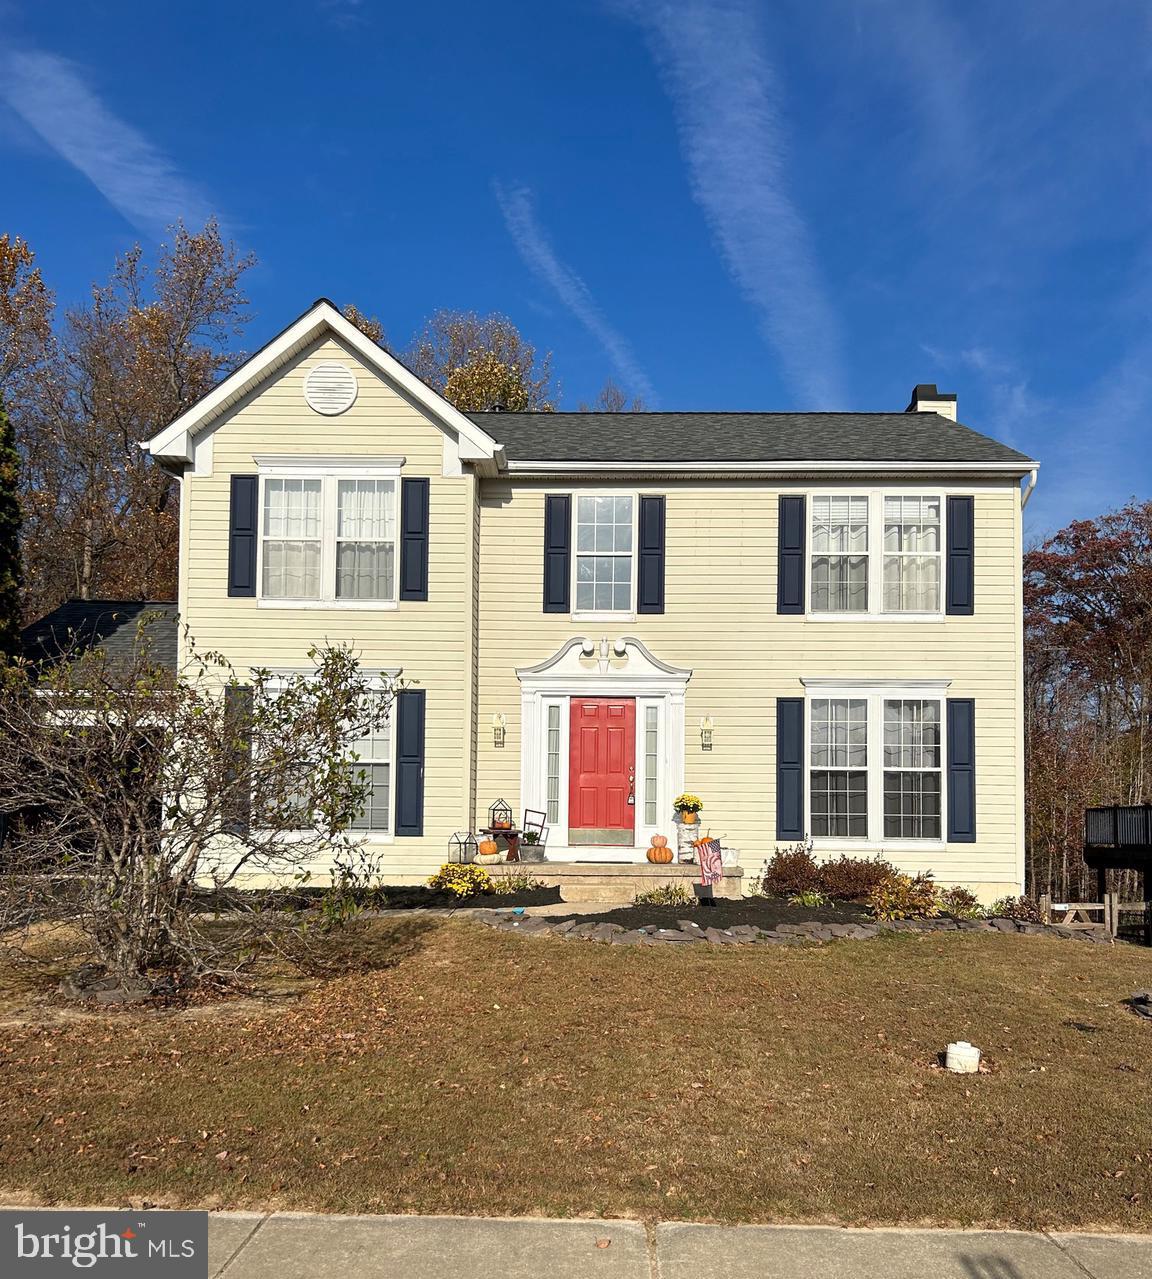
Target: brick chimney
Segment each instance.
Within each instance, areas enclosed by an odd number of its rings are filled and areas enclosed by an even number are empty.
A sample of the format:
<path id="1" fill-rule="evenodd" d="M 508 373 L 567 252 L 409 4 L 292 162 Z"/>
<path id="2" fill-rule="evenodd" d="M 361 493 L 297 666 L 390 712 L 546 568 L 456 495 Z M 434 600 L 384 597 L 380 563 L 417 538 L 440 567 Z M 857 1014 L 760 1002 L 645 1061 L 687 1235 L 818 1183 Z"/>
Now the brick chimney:
<path id="1" fill-rule="evenodd" d="M 918 384 L 913 390 L 906 412 L 936 412 L 956 422 L 957 419 L 957 395 L 938 392 L 936 384 Z"/>

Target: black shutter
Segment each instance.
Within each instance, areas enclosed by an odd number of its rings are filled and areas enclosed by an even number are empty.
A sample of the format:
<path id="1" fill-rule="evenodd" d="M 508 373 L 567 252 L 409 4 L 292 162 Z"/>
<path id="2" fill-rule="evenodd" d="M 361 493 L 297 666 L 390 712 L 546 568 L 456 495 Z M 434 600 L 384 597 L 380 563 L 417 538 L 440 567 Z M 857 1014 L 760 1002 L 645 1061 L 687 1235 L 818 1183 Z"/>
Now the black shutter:
<path id="1" fill-rule="evenodd" d="M 396 767 L 395 836 L 400 837 L 422 836 L 424 827 L 425 697 L 425 689 L 408 689 L 397 692 L 394 707 L 397 744 Z"/>
<path id="2" fill-rule="evenodd" d="M 571 500 L 568 495 L 545 495 L 545 508 L 543 587 L 543 611 L 547 613 L 568 613 L 570 609 L 570 584 Z"/>
<path id="3" fill-rule="evenodd" d="M 777 614 L 805 614 L 805 570 L 806 500 L 804 496 L 780 495 L 779 500 L 778 527 L 778 589 Z"/>
<path id="4" fill-rule="evenodd" d="M 429 499 L 429 478 L 403 478 L 401 485 L 401 531 L 399 599 L 406 601 L 428 601 Z"/>
<path id="5" fill-rule="evenodd" d="M 973 699 L 947 699 L 947 766 L 948 842 L 976 842 L 975 775 L 975 704 Z"/>
<path id="6" fill-rule="evenodd" d="M 641 496 L 639 512 L 639 544 L 637 612 L 643 614 L 663 614 L 665 606 L 665 498 L 661 496 Z"/>
<path id="7" fill-rule="evenodd" d="M 258 475 L 232 475 L 231 480 L 229 528 L 228 597 L 256 597 L 256 547 L 258 512 Z"/>
<path id="8" fill-rule="evenodd" d="M 804 698 L 777 698 L 776 762 L 777 781 L 776 790 L 776 838 L 783 840 L 801 840 L 805 837 L 804 770 Z"/>
<path id="9" fill-rule="evenodd" d="M 226 828 L 237 834 L 246 834 L 250 828 L 251 812 L 250 765 L 252 728 L 253 690 L 250 686 L 228 685 L 224 691 L 224 723 L 227 747 L 227 763 L 225 771 Z"/>
<path id="10" fill-rule="evenodd" d="M 974 498 L 970 496 L 948 496 L 947 501 L 946 542 L 946 613 L 950 615 L 972 615 L 974 611 Z"/>

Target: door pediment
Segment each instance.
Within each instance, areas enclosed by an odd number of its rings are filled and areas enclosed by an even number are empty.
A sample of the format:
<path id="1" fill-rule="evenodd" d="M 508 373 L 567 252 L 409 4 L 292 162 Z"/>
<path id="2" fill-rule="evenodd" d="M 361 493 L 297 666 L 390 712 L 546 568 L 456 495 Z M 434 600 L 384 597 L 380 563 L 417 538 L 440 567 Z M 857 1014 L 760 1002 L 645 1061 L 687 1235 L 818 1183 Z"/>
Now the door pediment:
<path id="1" fill-rule="evenodd" d="M 614 639 L 579 637 L 569 640 L 553 655 L 537 665 L 517 669 L 516 674 L 525 692 L 572 684 L 578 688 L 591 682 L 621 688 L 657 688 L 664 691 L 682 690 L 692 675 L 692 669 L 673 666 L 656 658 L 640 640 L 628 635 Z"/>

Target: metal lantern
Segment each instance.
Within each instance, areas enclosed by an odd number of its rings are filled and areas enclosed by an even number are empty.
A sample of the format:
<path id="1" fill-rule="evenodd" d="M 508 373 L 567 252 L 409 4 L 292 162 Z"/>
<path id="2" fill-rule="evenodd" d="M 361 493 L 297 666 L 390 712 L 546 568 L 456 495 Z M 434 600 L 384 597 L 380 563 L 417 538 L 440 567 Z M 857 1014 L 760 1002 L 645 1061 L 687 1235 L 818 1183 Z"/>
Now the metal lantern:
<path id="1" fill-rule="evenodd" d="M 450 837 L 448 845 L 448 854 L 449 862 L 464 864 L 472 862 L 475 858 L 477 853 L 477 841 L 471 831 L 458 831 Z"/>
<path id="2" fill-rule="evenodd" d="M 511 807 L 501 798 L 491 805 L 489 812 L 489 828 L 495 830 L 502 830 L 511 829 L 513 824 Z"/>

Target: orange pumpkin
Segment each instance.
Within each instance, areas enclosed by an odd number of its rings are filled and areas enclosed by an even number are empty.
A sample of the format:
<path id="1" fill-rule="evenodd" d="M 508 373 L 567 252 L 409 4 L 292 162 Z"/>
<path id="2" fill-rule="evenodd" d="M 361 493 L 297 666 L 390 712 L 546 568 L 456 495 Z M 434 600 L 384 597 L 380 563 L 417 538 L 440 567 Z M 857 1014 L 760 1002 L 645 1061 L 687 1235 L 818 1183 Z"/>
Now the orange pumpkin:
<path id="1" fill-rule="evenodd" d="M 673 858 L 673 854 L 672 849 L 667 846 L 666 840 L 663 844 L 658 846 L 654 845 L 647 850 L 647 859 L 650 863 L 659 864 L 668 864 L 672 862 Z"/>
<path id="2" fill-rule="evenodd" d="M 657 848 L 663 847 L 667 845 L 668 841 L 667 837 L 659 834 L 656 834 L 650 837 L 650 843 L 652 847 Z"/>
<path id="3" fill-rule="evenodd" d="M 498 853 L 499 849 L 497 843 L 494 839 L 488 838 L 480 841 L 477 846 L 479 853 L 483 855 L 492 855 Z"/>

